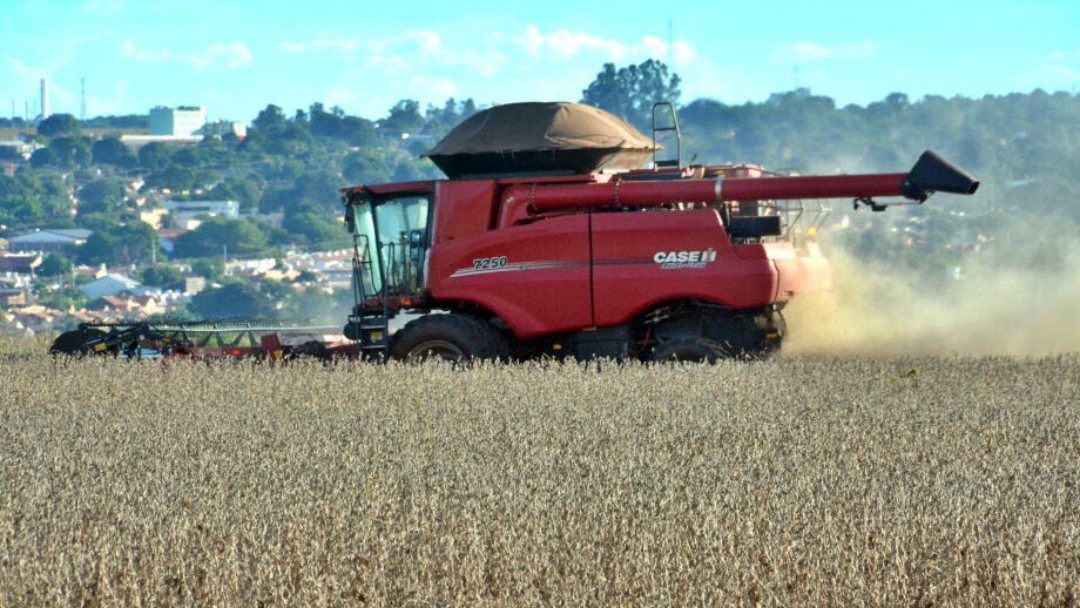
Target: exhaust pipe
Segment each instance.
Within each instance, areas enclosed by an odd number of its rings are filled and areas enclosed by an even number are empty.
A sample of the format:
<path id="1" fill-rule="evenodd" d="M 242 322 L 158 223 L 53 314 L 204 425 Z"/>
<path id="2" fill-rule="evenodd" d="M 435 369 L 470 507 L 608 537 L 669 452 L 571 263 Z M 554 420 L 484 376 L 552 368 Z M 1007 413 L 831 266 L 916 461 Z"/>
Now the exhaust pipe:
<path id="1" fill-rule="evenodd" d="M 945 192 L 966 195 L 974 194 L 981 183 L 971 175 L 944 158 L 932 150 L 926 150 L 899 186 L 904 197 L 923 203 L 933 192 Z"/>

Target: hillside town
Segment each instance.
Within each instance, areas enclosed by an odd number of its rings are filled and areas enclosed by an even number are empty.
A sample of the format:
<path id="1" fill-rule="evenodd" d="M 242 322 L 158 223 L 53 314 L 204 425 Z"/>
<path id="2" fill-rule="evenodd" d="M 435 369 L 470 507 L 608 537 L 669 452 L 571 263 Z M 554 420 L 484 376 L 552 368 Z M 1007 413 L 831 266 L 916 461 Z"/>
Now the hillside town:
<path id="1" fill-rule="evenodd" d="M 193 273 L 191 264 L 162 261 L 158 267 L 175 269 L 183 278 L 169 285 L 151 285 L 140 282 L 131 267 L 72 265 L 63 275 L 39 273 L 48 258 L 69 253 L 89 236 L 84 230 L 42 230 L 5 241 L 0 239 L 0 331 L 31 336 L 70 329 L 79 323 L 157 318 L 186 318 L 197 315 L 192 311 L 192 300 L 209 287 L 219 287 L 221 283 Z M 266 283 L 279 284 L 295 292 L 317 292 L 327 299 L 348 293 L 351 270 L 351 252 L 346 250 L 319 252 L 283 252 L 281 258 L 227 259 L 222 261 L 220 279 L 246 282 L 258 290 Z M 163 247 L 176 231 L 162 230 Z"/>
<path id="2" fill-rule="evenodd" d="M 288 315 L 287 302 L 295 298 L 306 302 L 302 312 L 312 312 L 311 302 L 321 301 L 320 310 L 346 307 L 350 291 L 351 253 L 339 237 L 325 249 L 316 241 L 296 245 L 283 242 L 257 250 L 235 247 L 229 253 L 230 239 L 221 239 L 209 255 L 176 257 L 176 243 L 211 219 L 231 227 L 249 219 L 270 230 L 280 230 L 285 213 L 259 214 L 256 206 L 229 199 L 207 197 L 213 186 L 178 189 L 148 185 L 146 171 L 104 171 L 97 161 L 72 167 L 40 161 L 56 140 L 24 131 L 0 142 L 3 155 L 0 177 L 15 180 L 24 172 L 55 167 L 63 184 L 71 184 L 59 198 L 67 198 L 69 205 L 36 225 L 0 226 L 0 276 L 0 333 L 32 336 L 60 332 L 82 323 L 189 317 L 232 314 L 206 297 L 200 306 L 199 296 L 227 284 L 242 284 L 259 305 L 246 313 L 271 316 Z M 207 121 L 205 107 L 151 108 L 146 133 L 109 133 L 80 137 L 93 140 L 96 153 L 104 142 L 123 145 L 118 153 L 135 155 L 148 146 L 164 148 L 170 155 L 224 138 L 240 145 L 246 136 L 246 125 L 239 122 Z M 139 247 L 144 254 L 123 261 L 112 255 L 99 256 L 95 265 L 86 250 L 105 243 L 117 248 L 114 240 L 102 241 L 106 233 L 123 225 L 150 239 Z M 114 198 L 123 201 L 108 208 L 94 208 L 91 185 L 108 178 L 119 188 Z M 42 113 L 37 122 L 37 132 L 49 124 L 48 83 L 42 81 Z M 78 221 L 105 210 L 108 221 L 101 231 L 91 228 L 94 222 Z M 334 221 L 332 214 L 325 214 L 326 225 Z"/>

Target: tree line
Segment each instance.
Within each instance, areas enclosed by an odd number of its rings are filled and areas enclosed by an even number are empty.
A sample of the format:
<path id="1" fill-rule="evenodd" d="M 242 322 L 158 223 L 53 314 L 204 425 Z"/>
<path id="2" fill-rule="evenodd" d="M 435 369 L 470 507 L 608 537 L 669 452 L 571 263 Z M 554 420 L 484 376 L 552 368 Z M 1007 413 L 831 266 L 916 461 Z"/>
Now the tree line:
<path id="1" fill-rule="evenodd" d="M 101 235 L 81 251 L 79 261 L 146 264 L 157 241 L 136 222 L 139 211 L 164 200 L 237 200 L 244 212 L 282 213 L 281 227 L 255 218 L 209 221 L 177 241 L 177 255 L 194 258 L 218 255 L 223 241 L 238 255 L 260 255 L 284 246 L 328 248 L 347 245 L 347 235 L 334 218 L 341 212 L 337 189 L 350 184 L 441 178 L 441 173 L 421 155 L 452 127 L 481 109 L 473 100 L 451 100 L 424 108 L 416 100 L 401 100 L 376 121 L 319 103 L 291 112 L 270 103 L 253 118 L 246 137 L 206 138 L 196 145 L 175 148 L 155 141 L 133 152 L 117 136 L 91 137 L 82 132 L 87 128 L 129 128 L 136 117 L 101 117 L 82 122 L 61 113 L 40 123 L 32 139 L 40 146 L 26 163 L 8 148 L 0 148 L 0 159 L 18 167 L 14 175 L 0 174 L 0 237 L 35 228 L 89 227 Z M 922 151 L 931 147 L 983 179 L 984 187 L 973 200 L 922 208 L 899 216 L 906 221 L 921 218 L 917 242 L 926 248 L 956 244 L 957 231 L 992 235 L 1002 243 L 1045 225 L 1059 231 L 1080 225 L 1080 205 L 1075 204 L 1080 173 L 1080 98 L 1070 93 L 1040 91 L 978 98 L 927 96 L 915 101 L 899 92 L 867 105 L 838 106 L 832 99 L 804 88 L 775 94 L 765 101 L 731 104 L 703 97 L 678 106 L 685 162 L 709 163 L 744 162 L 821 173 L 907 170 Z M 661 62 L 652 60 L 620 68 L 608 63 L 582 91 L 581 101 L 612 111 L 648 134 L 654 101 L 681 102 L 680 78 Z M 895 246 L 895 232 L 877 228 L 848 235 L 857 251 L 875 256 Z M 958 221 L 958 210 L 969 217 Z"/>

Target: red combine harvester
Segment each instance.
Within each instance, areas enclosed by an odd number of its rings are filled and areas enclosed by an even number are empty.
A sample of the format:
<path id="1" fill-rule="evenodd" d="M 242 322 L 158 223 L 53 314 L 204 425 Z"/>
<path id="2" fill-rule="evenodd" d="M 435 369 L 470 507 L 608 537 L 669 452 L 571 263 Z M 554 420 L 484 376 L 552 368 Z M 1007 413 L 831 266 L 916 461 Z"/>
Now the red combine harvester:
<path id="1" fill-rule="evenodd" d="M 792 297 L 828 285 L 832 271 L 813 238 L 826 213 L 822 199 L 849 199 L 879 212 L 887 207 L 879 197 L 899 197 L 921 203 L 936 191 L 973 195 L 979 184 L 972 176 L 928 150 L 908 173 L 824 176 L 783 176 L 752 165 L 684 166 L 673 105 L 654 105 L 651 140 L 617 117 L 593 107 L 568 103 L 521 103 L 494 107 L 471 116 L 427 153 L 449 180 L 357 186 L 342 189 L 346 226 L 354 236 L 353 288 L 356 304 L 344 328 L 345 344 L 322 338 L 286 345 L 285 335 L 315 328 L 259 325 L 108 323 L 86 325 L 58 337 L 52 351 L 72 354 L 104 352 L 137 356 L 146 350 L 197 357 L 275 357 L 291 354 L 380 359 L 525 359 L 538 356 L 654 360 L 711 360 L 733 356 L 756 356 L 778 349 L 786 331 L 781 310 Z M 667 138 L 675 153 L 661 159 L 657 138 Z"/>
<path id="2" fill-rule="evenodd" d="M 811 209 L 806 200 L 846 198 L 880 212 L 879 197 L 900 197 L 921 203 L 936 191 L 973 195 L 979 181 L 928 150 L 908 173 L 824 176 L 779 176 L 750 165 L 684 166 L 672 104 L 657 104 L 653 110 L 653 136 L 650 140 L 624 121 L 593 107 L 564 103 L 524 103 L 493 107 L 464 121 L 427 154 L 451 179 L 343 188 L 347 227 L 355 235 L 354 288 L 357 302 L 344 332 L 366 354 L 411 361 L 428 357 L 501 359 L 553 356 L 634 358 L 644 360 L 704 360 L 767 353 L 779 347 L 785 332 L 782 307 L 800 293 L 827 285 L 832 271 L 813 238 L 824 209 Z M 676 158 L 659 160 L 658 136 L 675 136 Z"/>

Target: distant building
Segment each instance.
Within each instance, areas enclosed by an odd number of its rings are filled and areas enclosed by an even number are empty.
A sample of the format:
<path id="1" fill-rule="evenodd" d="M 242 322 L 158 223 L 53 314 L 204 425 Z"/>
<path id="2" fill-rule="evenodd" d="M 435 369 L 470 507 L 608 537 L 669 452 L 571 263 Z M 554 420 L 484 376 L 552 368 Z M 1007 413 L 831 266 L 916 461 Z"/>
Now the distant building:
<path id="1" fill-rule="evenodd" d="M 208 122 L 201 127 L 196 133 L 208 137 L 214 137 L 212 136 L 222 137 L 229 134 L 235 135 L 238 139 L 242 140 L 246 138 L 246 124 L 241 122 L 234 122 L 218 120 L 213 122 Z"/>
<path id="2" fill-rule="evenodd" d="M 42 256 L 36 252 L 32 253 L 16 254 L 4 254 L 0 255 L 0 275 L 33 275 L 34 269 L 42 263 Z"/>
<path id="3" fill-rule="evenodd" d="M 149 115 L 149 135 L 154 136 L 174 136 L 189 137 L 193 135 L 206 124 L 206 115 L 205 106 L 181 106 L 174 109 L 164 106 L 159 106 L 151 109 Z"/>
<path id="4" fill-rule="evenodd" d="M 141 283 L 123 275 L 110 273 L 100 278 L 80 286 L 79 289 L 86 295 L 91 298 L 98 298 L 104 296 L 113 296 L 121 294 L 125 292 L 132 292 L 141 286 Z"/>
<path id="5" fill-rule="evenodd" d="M 203 277 L 185 277 L 184 294 L 187 295 L 193 295 L 197 294 L 206 288 L 206 279 Z"/>
<path id="6" fill-rule="evenodd" d="M 240 202 L 230 200 L 218 201 L 175 201 L 169 200 L 162 203 L 162 207 L 172 213 L 182 222 L 196 218 L 202 215 L 223 217 L 233 219 L 239 218 Z"/>
<path id="7" fill-rule="evenodd" d="M 132 295 L 124 296 L 103 296 L 93 301 L 86 306 L 87 310 L 96 312 L 109 313 L 124 317 L 144 317 L 164 313 L 168 309 L 160 303 L 156 297 L 149 295 L 140 296 Z"/>
<path id="8" fill-rule="evenodd" d="M 25 306 L 27 302 L 26 294 L 27 290 L 23 288 L 10 288 L 0 287 L 0 304 L 8 306 Z"/>
<path id="9" fill-rule="evenodd" d="M 170 259 L 173 257 L 176 240 L 187 230 L 169 229 L 157 229 L 157 233 L 160 245 Z"/>
<path id="10" fill-rule="evenodd" d="M 85 229 L 46 229 L 22 235 L 8 239 L 8 249 L 13 252 L 34 252 L 70 254 L 73 249 L 85 243 L 93 231 Z"/>
<path id="11" fill-rule="evenodd" d="M 144 146 L 150 143 L 156 142 L 165 144 L 174 147 L 180 147 L 196 145 L 203 140 L 201 135 L 178 136 L 168 135 L 129 135 L 125 134 L 120 137 L 121 142 L 134 151 L 137 151 Z"/>
<path id="12" fill-rule="evenodd" d="M 20 139 L 14 139 L 10 140 L 0 140 L 0 147 L 6 148 L 10 150 L 10 156 L 18 156 L 24 161 L 29 159 L 34 150 L 41 146 L 38 144 L 32 144 Z"/>

